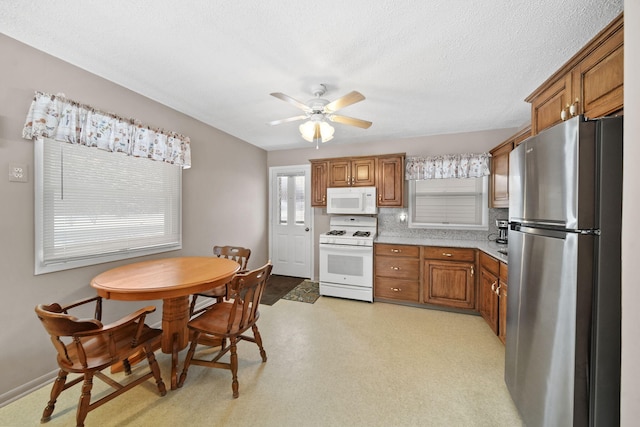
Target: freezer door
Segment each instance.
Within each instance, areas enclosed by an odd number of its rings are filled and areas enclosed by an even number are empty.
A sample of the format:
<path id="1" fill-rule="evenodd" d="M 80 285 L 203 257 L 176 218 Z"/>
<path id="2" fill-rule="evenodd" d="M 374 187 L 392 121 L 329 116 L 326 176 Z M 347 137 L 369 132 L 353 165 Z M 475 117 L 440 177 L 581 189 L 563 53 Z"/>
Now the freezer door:
<path id="1" fill-rule="evenodd" d="M 596 183 L 595 142 L 595 122 L 583 122 L 581 117 L 576 117 L 546 130 L 522 143 L 510 153 L 510 175 L 509 179 L 510 199 L 509 211 L 510 221 L 521 222 L 527 224 L 534 223 L 569 229 L 592 229 L 595 225 L 594 214 Z"/>
<path id="2" fill-rule="evenodd" d="M 513 399 L 527 426 L 569 426 L 588 425 L 588 362 L 590 307 L 591 303 L 593 236 L 586 236 L 573 233 L 553 232 L 522 228 L 521 231 L 509 230 L 509 264 L 505 379 Z"/>

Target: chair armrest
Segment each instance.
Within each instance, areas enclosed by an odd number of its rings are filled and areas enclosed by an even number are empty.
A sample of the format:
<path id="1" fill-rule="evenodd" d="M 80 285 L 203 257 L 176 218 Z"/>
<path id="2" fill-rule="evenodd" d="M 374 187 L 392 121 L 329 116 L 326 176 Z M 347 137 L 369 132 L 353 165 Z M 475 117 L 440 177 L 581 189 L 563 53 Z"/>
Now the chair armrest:
<path id="1" fill-rule="evenodd" d="M 63 313 L 68 314 L 68 310 L 94 301 L 96 302 L 95 312 L 94 315 L 94 319 L 101 320 L 102 310 L 102 297 L 98 296 L 74 302 L 61 308 Z"/>
<path id="2" fill-rule="evenodd" d="M 88 336 L 106 333 L 120 329 L 134 323 L 140 319 L 140 326 L 136 334 L 136 338 L 138 338 L 144 324 L 144 319 L 147 314 L 155 312 L 156 307 L 152 306 L 147 306 L 116 321 L 103 326 L 101 329 L 97 330 L 82 332 L 74 334 L 76 336 Z"/>

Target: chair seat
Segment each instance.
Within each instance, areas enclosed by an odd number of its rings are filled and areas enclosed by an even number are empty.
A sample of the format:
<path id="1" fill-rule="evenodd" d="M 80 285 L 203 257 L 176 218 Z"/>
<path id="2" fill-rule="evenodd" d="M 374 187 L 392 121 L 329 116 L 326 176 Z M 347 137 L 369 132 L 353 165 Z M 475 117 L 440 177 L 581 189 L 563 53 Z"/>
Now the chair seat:
<path id="1" fill-rule="evenodd" d="M 222 297 L 226 296 L 226 286 L 220 286 L 211 290 L 197 293 L 195 295 L 206 297 Z"/>
<path id="2" fill-rule="evenodd" d="M 234 306 L 233 302 L 221 302 L 213 305 L 199 316 L 193 319 L 189 322 L 188 327 L 208 335 L 217 335 L 222 337 L 226 337 L 243 332 L 251 327 L 251 324 L 244 325 L 241 330 L 240 324 L 242 319 L 243 311 L 243 306 L 236 306 L 235 318 L 230 330 L 228 324 L 230 316 Z M 257 321 L 259 317 L 259 311 L 255 312 L 255 320 Z"/>
<path id="3" fill-rule="evenodd" d="M 109 349 L 108 351 L 109 340 L 106 335 L 98 335 L 85 338 L 81 338 L 82 345 L 86 354 L 88 366 L 84 367 L 80 362 L 77 346 L 72 342 L 66 346 L 69 358 L 65 359 L 59 356 L 58 361 L 59 365 L 69 372 L 75 372 L 80 373 L 89 370 L 101 370 L 113 364 L 114 360 L 109 357 Z M 130 355 L 139 351 L 139 346 L 132 347 L 132 341 L 131 337 L 135 335 L 137 324 L 131 324 L 118 330 L 113 334 L 115 345 L 114 351 L 111 354 L 118 355 L 117 359 L 122 360 Z M 139 343 L 150 341 L 153 345 L 156 341 L 161 339 L 162 330 L 152 328 L 144 324 Z M 69 364 L 69 360 L 73 361 L 73 364 Z"/>

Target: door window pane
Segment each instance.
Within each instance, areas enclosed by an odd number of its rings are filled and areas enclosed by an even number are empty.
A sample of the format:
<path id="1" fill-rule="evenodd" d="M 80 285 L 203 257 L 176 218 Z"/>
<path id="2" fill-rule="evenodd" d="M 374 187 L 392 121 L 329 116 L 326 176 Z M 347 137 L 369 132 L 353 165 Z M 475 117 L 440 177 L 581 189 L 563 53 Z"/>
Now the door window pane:
<path id="1" fill-rule="evenodd" d="M 297 225 L 304 225 L 305 221 L 305 176 L 294 176 L 295 192 L 295 221 Z"/>
<path id="2" fill-rule="evenodd" d="M 286 225 L 288 222 L 288 190 L 289 176 L 277 176 L 278 188 L 278 207 L 279 211 L 278 215 L 279 225 Z"/>

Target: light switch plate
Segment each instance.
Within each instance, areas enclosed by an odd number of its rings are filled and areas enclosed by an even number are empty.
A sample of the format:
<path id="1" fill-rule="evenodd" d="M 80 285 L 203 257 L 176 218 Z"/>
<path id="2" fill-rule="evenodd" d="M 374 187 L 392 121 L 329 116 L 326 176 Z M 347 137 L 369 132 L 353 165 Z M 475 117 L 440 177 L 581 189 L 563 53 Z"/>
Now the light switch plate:
<path id="1" fill-rule="evenodd" d="M 9 181 L 16 182 L 24 182 L 24 183 L 28 182 L 28 173 L 27 164 L 11 163 L 9 165 Z"/>

